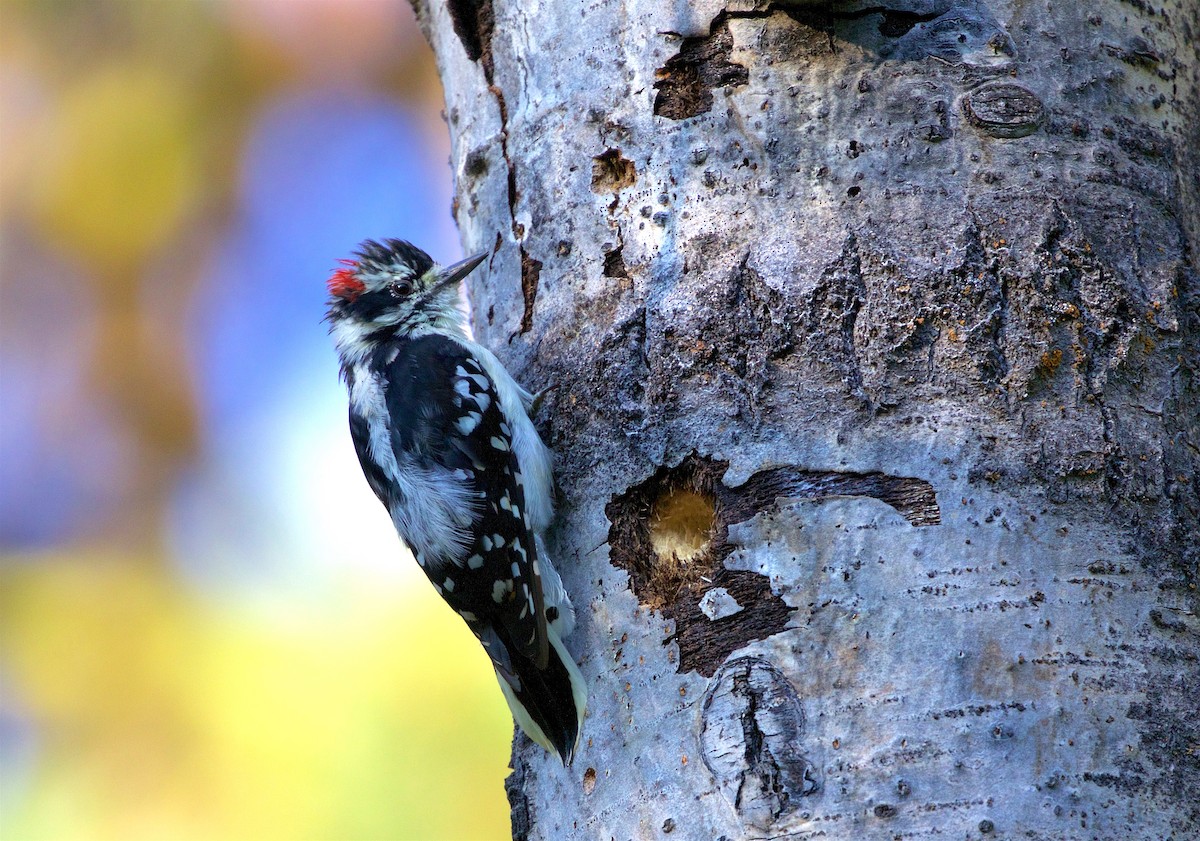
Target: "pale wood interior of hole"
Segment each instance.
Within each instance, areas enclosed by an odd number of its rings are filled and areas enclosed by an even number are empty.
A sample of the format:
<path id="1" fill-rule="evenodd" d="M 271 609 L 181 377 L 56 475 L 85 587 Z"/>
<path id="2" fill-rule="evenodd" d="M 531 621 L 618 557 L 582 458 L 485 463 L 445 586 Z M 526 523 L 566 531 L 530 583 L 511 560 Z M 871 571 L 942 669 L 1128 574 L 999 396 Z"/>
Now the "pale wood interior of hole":
<path id="1" fill-rule="evenodd" d="M 650 526 L 650 544 L 662 562 L 676 561 L 687 562 L 701 555 L 709 546 L 715 514 L 713 502 L 704 496 L 689 490 L 677 489 L 666 494 L 656 502 Z"/>

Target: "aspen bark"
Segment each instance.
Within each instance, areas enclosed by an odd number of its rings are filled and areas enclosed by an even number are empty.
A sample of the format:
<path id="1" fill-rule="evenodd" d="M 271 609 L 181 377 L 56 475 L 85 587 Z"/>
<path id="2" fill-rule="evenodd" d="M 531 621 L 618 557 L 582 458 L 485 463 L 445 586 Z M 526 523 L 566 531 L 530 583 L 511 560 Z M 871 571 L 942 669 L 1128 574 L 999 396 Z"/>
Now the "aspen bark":
<path id="1" fill-rule="evenodd" d="M 568 642 L 590 684 L 590 708 L 576 762 L 565 769 L 518 736 L 509 788 L 515 838 L 1190 838 L 1200 832 L 1200 540 L 1198 392 L 1200 196 L 1200 12 L 1194 0 L 807 2 L 596 0 L 590 3 L 457 0 L 416 4 L 444 82 L 459 223 L 466 252 L 489 250 L 489 276 L 471 289 L 475 331 L 531 390 L 552 386 L 536 421 L 556 454 L 561 512 L 547 542 L 579 611 L 579 628 Z"/>

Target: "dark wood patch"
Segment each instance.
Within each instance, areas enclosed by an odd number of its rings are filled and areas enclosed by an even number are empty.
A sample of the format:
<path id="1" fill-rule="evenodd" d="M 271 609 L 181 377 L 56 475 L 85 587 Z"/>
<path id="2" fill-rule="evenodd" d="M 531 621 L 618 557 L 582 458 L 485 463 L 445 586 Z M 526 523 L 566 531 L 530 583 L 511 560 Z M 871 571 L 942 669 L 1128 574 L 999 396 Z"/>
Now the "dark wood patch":
<path id="1" fill-rule="evenodd" d="M 542 262 L 532 258 L 522 246 L 520 250 L 521 264 L 521 282 L 524 304 L 520 333 L 525 333 L 531 330 L 534 307 L 536 299 L 542 266 Z"/>
<path id="2" fill-rule="evenodd" d="M 779 499 L 814 499 L 841 496 L 870 496 L 891 505 L 915 527 L 940 524 L 940 511 L 933 488 L 926 480 L 875 473 L 847 473 L 805 470 L 794 466 L 779 466 L 754 474 L 745 484 L 730 488 L 721 481 L 729 464 L 692 453 L 675 468 L 662 467 L 646 481 L 613 498 L 608 505 L 610 561 L 629 573 L 631 586 L 639 601 L 675 621 L 676 633 L 665 642 L 677 642 L 680 653 L 678 672 L 695 671 L 710 678 L 730 654 L 752 641 L 767 638 L 785 629 L 792 610 L 770 588 L 768 578 L 756 572 L 725 569 L 723 560 L 736 548 L 728 542 L 728 526 L 749 520 L 761 511 L 772 510 Z M 685 561 L 660 558 L 652 546 L 651 535 L 657 501 L 684 489 L 713 502 L 713 523 L 705 550 Z M 743 609 L 714 621 L 699 609 L 705 592 L 718 587 L 726 589 Z"/>
<path id="3" fill-rule="evenodd" d="M 664 66 L 656 71 L 654 115 L 680 120 L 710 111 L 714 103 L 713 88 L 745 85 L 748 81 L 748 68 L 728 60 L 734 43 L 725 16 L 718 16 L 707 36 L 684 39 L 678 53 L 669 59 Z"/>

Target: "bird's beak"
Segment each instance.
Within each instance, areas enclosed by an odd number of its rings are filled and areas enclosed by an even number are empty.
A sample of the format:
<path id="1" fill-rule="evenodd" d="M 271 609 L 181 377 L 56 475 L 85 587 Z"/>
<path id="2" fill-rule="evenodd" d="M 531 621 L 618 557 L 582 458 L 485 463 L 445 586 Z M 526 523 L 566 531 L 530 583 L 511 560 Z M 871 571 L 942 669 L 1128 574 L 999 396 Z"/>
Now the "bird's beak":
<path id="1" fill-rule="evenodd" d="M 484 261 L 488 255 L 486 251 L 478 254 L 442 269 L 432 291 L 437 291 L 456 284 L 462 280 Z"/>

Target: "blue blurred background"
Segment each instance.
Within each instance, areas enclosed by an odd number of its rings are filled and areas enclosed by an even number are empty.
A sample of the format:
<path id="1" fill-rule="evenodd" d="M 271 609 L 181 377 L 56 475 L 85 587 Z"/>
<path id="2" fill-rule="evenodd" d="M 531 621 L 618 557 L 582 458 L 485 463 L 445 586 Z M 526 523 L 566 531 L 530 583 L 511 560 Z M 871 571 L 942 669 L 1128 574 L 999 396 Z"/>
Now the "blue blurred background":
<path id="1" fill-rule="evenodd" d="M 344 395 L 323 323 L 324 277 L 365 237 L 402 236 L 446 262 L 460 255 L 451 219 L 447 137 L 436 71 L 407 3 L 389 0 L 75 0 L 0 0 L 0 837 L 13 839 L 490 838 L 509 834 L 503 793 L 512 723 L 482 651 L 412 564 L 360 474 L 346 428 Z"/>

